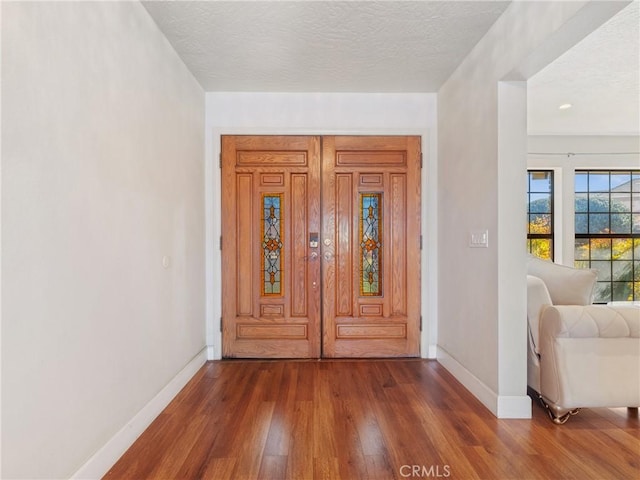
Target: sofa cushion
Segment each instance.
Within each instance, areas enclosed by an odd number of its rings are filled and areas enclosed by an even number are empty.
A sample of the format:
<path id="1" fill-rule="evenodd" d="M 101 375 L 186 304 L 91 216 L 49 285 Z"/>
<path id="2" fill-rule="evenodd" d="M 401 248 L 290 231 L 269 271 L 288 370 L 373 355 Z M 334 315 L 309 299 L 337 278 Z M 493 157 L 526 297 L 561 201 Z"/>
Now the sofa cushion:
<path id="1" fill-rule="evenodd" d="M 597 279 L 596 271 L 588 269 L 578 269 L 565 266 L 542 260 L 536 257 L 529 255 L 527 263 L 527 274 L 535 276 L 543 280 L 549 292 L 552 301 L 554 305 L 588 305 L 592 303 L 595 284 Z"/>

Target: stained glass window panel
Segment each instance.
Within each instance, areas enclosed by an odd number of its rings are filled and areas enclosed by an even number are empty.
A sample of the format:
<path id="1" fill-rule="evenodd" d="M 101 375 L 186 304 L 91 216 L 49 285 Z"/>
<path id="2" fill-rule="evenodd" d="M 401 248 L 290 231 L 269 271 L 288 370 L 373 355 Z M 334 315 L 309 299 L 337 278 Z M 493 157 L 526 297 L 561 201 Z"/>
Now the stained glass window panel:
<path id="1" fill-rule="evenodd" d="M 382 261 L 382 241 L 380 228 L 382 224 L 382 193 L 362 193 L 360 197 L 359 231 L 360 245 L 360 296 L 382 296 L 382 277 L 381 273 Z"/>
<path id="2" fill-rule="evenodd" d="M 283 276 L 282 265 L 282 258 L 284 246 L 282 236 L 283 230 L 282 223 L 282 194 L 274 194 L 271 193 L 262 195 L 262 217 L 261 221 L 262 229 L 262 277 L 262 296 L 282 295 Z"/>

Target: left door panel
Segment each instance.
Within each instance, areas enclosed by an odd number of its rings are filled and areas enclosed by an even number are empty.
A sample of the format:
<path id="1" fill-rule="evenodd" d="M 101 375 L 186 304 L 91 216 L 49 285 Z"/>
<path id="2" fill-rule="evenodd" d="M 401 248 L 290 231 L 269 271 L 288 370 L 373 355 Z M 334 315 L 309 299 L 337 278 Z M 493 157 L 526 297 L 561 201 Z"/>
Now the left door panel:
<path id="1" fill-rule="evenodd" d="M 318 237 L 320 230 L 320 136 L 222 136 L 222 227 L 223 235 L 222 266 L 222 330 L 223 356 L 227 358 L 320 358 L 320 267 Z"/>

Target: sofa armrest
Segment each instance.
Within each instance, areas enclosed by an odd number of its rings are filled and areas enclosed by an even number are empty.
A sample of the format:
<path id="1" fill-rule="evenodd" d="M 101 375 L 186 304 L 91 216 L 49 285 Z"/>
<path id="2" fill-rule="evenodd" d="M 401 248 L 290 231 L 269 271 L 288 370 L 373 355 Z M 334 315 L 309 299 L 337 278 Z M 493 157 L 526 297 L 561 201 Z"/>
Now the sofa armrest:
<path id="1" fill-rule="evenodd" d="M 550 403 L 561 409 L 573 409 L 583 407 L 640 407 L 640 309 L 635 307 L 591 305 L 587 306 L 550 306 L 544 309 L 540 319 L 540 393 Z"/>
<path id="2" fill-rule="evenodd" d="M 547 307 L 544 311 L 540 323 L 540 336 L 548 335 L 553 337 L 572 338 L 618 338 L 623 337 L 640 338 L 640 308 L 632 306 L 612 306 L 600 305 L 578 306 L 560 305 Z"/>

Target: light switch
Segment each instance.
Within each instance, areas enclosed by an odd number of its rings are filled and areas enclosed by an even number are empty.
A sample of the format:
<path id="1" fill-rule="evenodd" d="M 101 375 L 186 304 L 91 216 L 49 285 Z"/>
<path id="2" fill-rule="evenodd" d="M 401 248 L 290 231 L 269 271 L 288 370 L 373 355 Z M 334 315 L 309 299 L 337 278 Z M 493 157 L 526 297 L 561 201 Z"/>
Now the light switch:
<path id="1" fill-rule="evenodd" d="M 470 232 L 469 247 L 474 248 L 488 248 L 488 230 L 473 230 Z"/>

